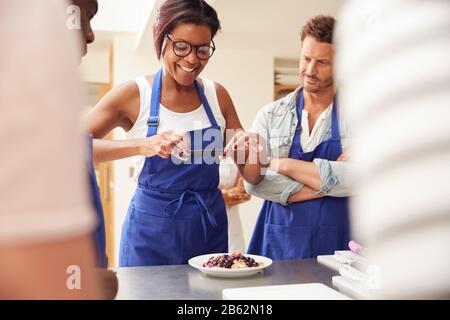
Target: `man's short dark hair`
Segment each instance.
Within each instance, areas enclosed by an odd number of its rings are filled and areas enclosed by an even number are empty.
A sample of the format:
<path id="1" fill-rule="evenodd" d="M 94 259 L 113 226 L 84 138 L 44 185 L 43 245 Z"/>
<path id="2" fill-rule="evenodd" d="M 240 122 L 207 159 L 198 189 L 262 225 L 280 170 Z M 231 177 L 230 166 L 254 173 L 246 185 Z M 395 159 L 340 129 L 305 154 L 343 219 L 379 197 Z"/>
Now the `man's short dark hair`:
<path id="1" fill-rule="evenodd" d="M 303 27 L 301 31 L 301 41 L 303 41 L 307 36 L 311 36 L 315 38 L 319 42 L 332 43 L 333 33 L 334 26 L 336 21 L 332 16 L 319 15 L 314 17 L 307 21 L 307 22 Z"/>

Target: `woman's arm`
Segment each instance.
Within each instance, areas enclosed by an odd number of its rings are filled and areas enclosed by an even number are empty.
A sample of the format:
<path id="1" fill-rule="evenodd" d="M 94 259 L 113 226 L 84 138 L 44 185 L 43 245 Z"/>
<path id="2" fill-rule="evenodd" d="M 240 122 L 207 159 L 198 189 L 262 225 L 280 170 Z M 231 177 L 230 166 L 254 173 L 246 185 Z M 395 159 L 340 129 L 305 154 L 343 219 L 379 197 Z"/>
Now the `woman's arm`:
<path id="1" fill-rule="evenodd" d="M 266 168 L 268 167 L 269 163 L 264 142 L 262 137 L 256 133 L 250 132 L 242 132 L 237 133 L 230 141 L 225 150 L 226 154 L 232 156 L 245 180 L 251 184 L 256 185 L 263 181 L 266 173 Z"/>
<path id="2" fill-rule="evenodd" d="M 149 157 L 156 155 L 166 158 L 170 157 L 171 149 L 181 141 L 183 135 L 168 131 L 148 138 L 128 140 L 100 140 L 105 136 L 113 129 L 120 127 L 127 131 L 131 129 L 139 116 L 140 108 L 140 97 L 137 85 L 133 82 L 129 82 L 113 89 L 105 95 L 92 111 L 85 116 L 86 131 L 92 133 L 94 137 L 93 146 L 93 158 L 94 162 L 110 161 L 138 155 Z"/>
<path id="3" fill-rule="evenodd" d="M 97 163 L 102 162 L 116 160 L 134 156 L 141 154 L 140 148 L 142 144 L 142 139 L 126 140 L 113 140 L 93 139 L 93 161 Z"/>
<path id="4" fill-rule="evenodd" d="M 138 118 L 140 110 L 140 97 L 138 87 L 134 82 L 131 81 L 118 86 L 110 90 L 84 118 L 85 130 L 90 133 L 92 133 L 95 139 L 101 139 L 114 129 L 120 127 L 126 131 L 130 130 Z"/>
<path id="5" fill-rule="evenodd" d="M 250 136 L 258 140 L 263 139 L 256 134 L 245 133 L 240 122 L 233 103 L 229 95 L 223 86 L 216 83 L 216 90 L 222 113 L 226 120 L 227 125 L 226 126 L 227 130 L 233 129 L 232 131 L 225 135 L 224 144 L 227 147 L 240 139 L 247 142 L 250 140 Z M 261 173 L 262 163 L 269 163 L 266 160 L 265 152 L 260 152 L 253 148 L 249 148 L 248 145 L 240 150 L 236 150 L 234 155 L 232 156 L 241 174 L 245 180 L 251 182 L 252 184 L 256 184 L 262 180 L 265 176 Z"/>
<path id="6" fill-rule="evenodd" d="M 135 83 L 130 81 L 111 90 L 100 100 L 93 110 L 88 113 L 84 118 L 86 131 L 92 134 L 94 138 L 93 145 L 93 160 L 96 162 L 114 160 L 132 156 L 139 155 L 139 141 L 133 140 L 116 141 L 106 140 L 100 140 L 114 129 L 120 127 L 127 131 L 131 129 L 139 115 L 140 107 L 140 100 L 138 87 Z"/>

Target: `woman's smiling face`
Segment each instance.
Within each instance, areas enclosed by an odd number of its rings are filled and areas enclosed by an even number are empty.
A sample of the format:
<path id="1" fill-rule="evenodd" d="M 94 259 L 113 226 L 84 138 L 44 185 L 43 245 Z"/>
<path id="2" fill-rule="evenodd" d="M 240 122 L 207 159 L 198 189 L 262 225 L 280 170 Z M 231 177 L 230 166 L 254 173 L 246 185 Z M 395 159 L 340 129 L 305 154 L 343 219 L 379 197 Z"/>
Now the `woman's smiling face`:
<path id="1" fill-rule="evenodd" d="M 191 86 L 204 68 L 209 60 L 200 60 L 197 55 L 197 49 L 193 47 L 189 55 L 182 57 L 177 56 L 174 52 L 174 41 L 183 41 L 193 46 L 210 45 L 212 38 L 210 26 L 186 23 L 177 25 L 169 34 L 170 40 L 166 38 L 166 44 L 164 49 L 163 47 L 163 62 L 165 67 L 165 71 L 179 84 L 183 86 Z"/>

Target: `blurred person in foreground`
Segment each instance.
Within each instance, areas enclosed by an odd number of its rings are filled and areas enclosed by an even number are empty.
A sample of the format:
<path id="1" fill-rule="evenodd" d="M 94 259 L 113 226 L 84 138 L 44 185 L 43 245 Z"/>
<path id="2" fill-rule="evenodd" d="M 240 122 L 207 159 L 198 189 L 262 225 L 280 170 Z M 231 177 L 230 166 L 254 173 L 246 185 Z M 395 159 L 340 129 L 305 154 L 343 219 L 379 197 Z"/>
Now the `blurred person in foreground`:
<path id="1" fill-rule="evenodd" d="M 448 251 L 450 240 L 450 195 L 448 183 L 450 179 L 450 67 L 450 1 L 384 1 L 375 2 L 355 1 L 348 3 L 341 13 L 337 30 L 337 80 L 340 84 L 342 110 L 349 124 L 349 134 L 353 136 L 350 157 L 356 168 L 353 185 L 358 192 L 352 200 L 351 207 L 352 226 L 356 237 L 368 247 L 368 257 L 373 265 L 369 288 L 375 298 L 437 298 L 450 299 L 450 258 Z"/>
<path id="2" fill-rule="evenodd" d="M 90 199 L 96 215 L 97 220 L 97 224 L 93 234 L 94 235 L 97 260 L 97 267 L 96 272 L 98 277 L 99 276 L 107 298 L 111 299 L 116 296 L 118 289 L 118 279 L 113 271 L 107 270 L 108 260 L 106 253 L 106 236 L 104 214 L 98 185 L 95 173 L 94 166 L 92 159 L 92 135 L 88 135 L 88 166 Z M 87 54 L 87 46 L 95 41 L 95 36 L 90 23 L 98 11 L 98 4 L 97 0 L 71 0 L 72 4 L 79 8 L 80 16 L 80 30 L 79 34 L 81 39 L 81 54 L 80 59 Z"/>
<path id="3" fill-rule="evenodd" d="M 74 33 L 65 28 L 67 3 L 62 1 L 42 2 L 22 2 L 7 0 L 0 2 L 0 42 L 7 44 L 0 56 L 1 73 L 0 78 L 0 107 L 2 114 L 0 121 L 0 133 L 2 149 L 0 156 L 0 219 L 0 299 L 55 299 L 106 298 L 103 284 L 94 268 L 96 264 L 92 236 L 97 222 L 86 191 L 85 143 L 81 131 L 81 123 L 76 120 L 81 118 L 80 84 L 76 76 L 80 50 L 74 38 Z"/>

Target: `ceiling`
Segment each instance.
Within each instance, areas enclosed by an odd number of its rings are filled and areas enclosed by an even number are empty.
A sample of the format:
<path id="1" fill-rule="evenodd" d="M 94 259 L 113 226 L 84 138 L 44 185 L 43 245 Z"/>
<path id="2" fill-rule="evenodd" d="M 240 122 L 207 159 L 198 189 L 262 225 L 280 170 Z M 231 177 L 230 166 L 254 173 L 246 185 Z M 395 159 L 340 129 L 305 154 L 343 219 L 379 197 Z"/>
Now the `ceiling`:
<path id="1" fill-rule="evenodd" d="M 310 17 L 317 14 L 331 14 L 335 17 L 345 0 L 242 0 L 216 0 L 213 4 L 219 15 L 224 32 L 258 34 L 279 36 L 288 33 L 297 34 L 302 24 Z"/>
<path id="2" fill-rule="evenodd" d="M 95 31 L 122 32 L 137 32 L 144 27 L 149 15 L 153 8 L 155 1 L 153 0 L 98 0 L 99 10 L 92 22 L 92 26 Z"/>
<path id="3" fill-rule="evenodd" d="M 271 51 L 274 56 L 287 58 L 297 56 L 299 47 L 298 35 L 301 27 L 309 17 L 319 14 L 328 14 L 337 16 L 340 9 L 346 0 L 211 0 L 206 0 L 217 10 L 222 26 L 222 30 L 215 39 L 217 47 L 222 48 Z M 136 37 L 136 50 L 144 54 L 150 54 L 154 48 L 151 42 L 152 27 L 156 16 L 156 10 L 164 0 L 99 0 L 99 12 L 93 22 L 93 27 L 96 32 L 97 43 L 92 46 L 93 51 L 108 47 L 115 35 L 119 33 L 133 33 Z"/>

